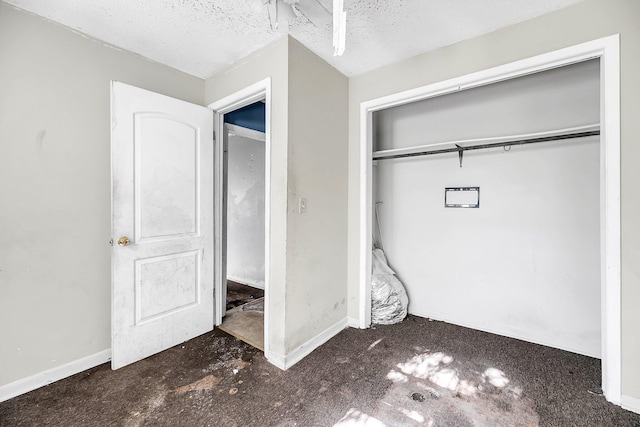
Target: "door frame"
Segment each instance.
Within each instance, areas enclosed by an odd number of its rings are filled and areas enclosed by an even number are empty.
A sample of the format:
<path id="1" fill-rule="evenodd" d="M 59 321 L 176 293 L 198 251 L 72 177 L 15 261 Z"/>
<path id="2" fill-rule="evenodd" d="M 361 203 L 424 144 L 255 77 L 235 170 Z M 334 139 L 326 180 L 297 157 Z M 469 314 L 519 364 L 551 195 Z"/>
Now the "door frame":
<path id="1" fill-rule="evenodd" d="M 601 307 L 602 388 L 607 401 L 621 405 L 621 272 L 620 177 L 620 64 L 619 35 L 617 34 L 488 69 L 360 103 L 360 131 L 359 150 L 360 172 L 359 197 L 359 307 L 358 327 L 365 328 L 371 326 L 371 269 L 373 180 L 372 171 L 373 125 L 373 112 L 413 102 L 498 82 L 591 59 L 600 58 L 600 201 Z"/>
<path id="2" fill-rule="evenodd" d="M 261 100 L 265 101 L 265 265 L 265 275 L 264 334 L 264 354 L 269 355 L 269 336 L 270 314 L 269 310 L 270 290 L 270 234 L 271 174 L 271 78 L 267 78 L 207 105 L 215 112 L 214 127 L 216 135 L 214 152 L 214 274 L 215 326 L 221 325 L 227 297 L 222 293 L 226 258 L 224 251 L 224 222 L 226 218 L 226 213 L 223 209 L 224 191 L 224 178 L 227 172 L 224 167 L 224 138 L 222 134 L 224 126 L 224 114 Z"/>

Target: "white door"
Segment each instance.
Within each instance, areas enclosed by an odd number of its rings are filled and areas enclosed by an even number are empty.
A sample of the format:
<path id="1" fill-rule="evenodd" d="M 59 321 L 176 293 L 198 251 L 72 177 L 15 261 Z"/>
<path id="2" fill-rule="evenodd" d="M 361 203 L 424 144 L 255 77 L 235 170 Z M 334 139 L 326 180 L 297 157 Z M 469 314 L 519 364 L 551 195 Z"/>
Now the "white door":
<path id="1" fill-rule="evenodd" d="M 214 325 L 213 280 L 214 253 L 213 160 L 213 110 L 117 82 L 112 82 L 111 92 L 112 114 L 112 239 L 112 368 L 116 369 L 212 330 Z"/>

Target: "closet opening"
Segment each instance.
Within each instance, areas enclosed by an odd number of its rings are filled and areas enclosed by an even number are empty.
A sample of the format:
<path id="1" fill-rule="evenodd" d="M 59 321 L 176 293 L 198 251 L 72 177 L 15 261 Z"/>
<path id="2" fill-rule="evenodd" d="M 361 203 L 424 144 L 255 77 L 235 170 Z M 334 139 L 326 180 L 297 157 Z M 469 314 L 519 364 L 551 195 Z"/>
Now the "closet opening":
<path id="1" fill-rule="evenodd" d="M 362 103 L 360 133 L 360 328 L 371 325 L 371 248 L 382 245 L 390 265 L 407 289 L 411 314 L 550 346 L 601 359 L 603 392 L 608 400 L 620 404 L 620 286 L 619 53 L 618 38 L 613 36 L 544 55 Z"/>
<path id="2" fill-rule="evenodd" d="M 222 204 L 222 295 L 224 299 L 217 307 L 222 313 L 222 322 L 219 326 L 222 330 L 264 352 L 265 318 L 264 314 L 265 290 L 265 201 L 266 173 L 265 103 L 263 99 L 223 114 L 221 141 L 223 145 Z"/>
<path id="3" fill-rule="evenodd" d="M 373 114 L 374 203 L 379 206 L 373 241 L 382 242 L 388 261 L 408 290 L 409 313 L 600 358 L 600 315 L 599 60 L 596 59 L 379 111 Z M 453 189 L 476 188 L 475 204 L 446 203 L 445 195 Z"/>

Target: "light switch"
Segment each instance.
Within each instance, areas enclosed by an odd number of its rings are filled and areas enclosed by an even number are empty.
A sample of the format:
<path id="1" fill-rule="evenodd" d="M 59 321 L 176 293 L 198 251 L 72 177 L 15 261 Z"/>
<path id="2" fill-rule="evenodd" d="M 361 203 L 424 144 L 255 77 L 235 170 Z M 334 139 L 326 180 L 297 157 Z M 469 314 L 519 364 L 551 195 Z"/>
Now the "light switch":
<path id="1" fill-rule="evenodd" d="M 307 205 L 307 199 L 305 198 L 299 198 L 299 202 L 298 209 L 299 213 L 302 214 L 306 213 Z"/>

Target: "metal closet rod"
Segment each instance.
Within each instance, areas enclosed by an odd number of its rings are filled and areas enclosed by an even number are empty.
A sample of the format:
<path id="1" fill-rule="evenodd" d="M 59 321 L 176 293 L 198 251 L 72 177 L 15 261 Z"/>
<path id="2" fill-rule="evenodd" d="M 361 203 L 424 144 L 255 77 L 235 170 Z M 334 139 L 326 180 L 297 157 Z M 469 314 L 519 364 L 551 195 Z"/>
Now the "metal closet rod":
<path id="1" fill-rule="evenodd" d="M 601 135 L 599 130 L 592 131 L 576 132 L 550 136 L 529 138 L 509 141 L 483 144 L 471 146 L 461 146 L 456 144 L 456 148 L 451 148 L 434 150 L 430 150 L 398 154 L 382 154 L 373 156 L 373 160 L 382 160 L 403 158 L 437 154 L 452 153 L 458 152 L 462 161 L 462 153 L 466 151 L 509 146 L 522 145 L 559 140 L 578 138 Z"/>

